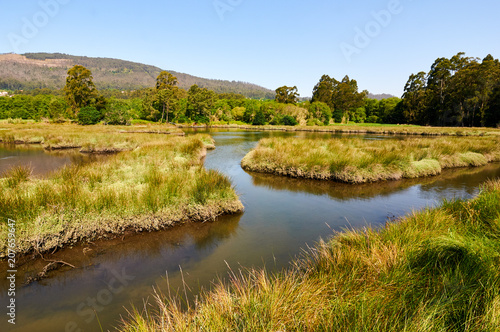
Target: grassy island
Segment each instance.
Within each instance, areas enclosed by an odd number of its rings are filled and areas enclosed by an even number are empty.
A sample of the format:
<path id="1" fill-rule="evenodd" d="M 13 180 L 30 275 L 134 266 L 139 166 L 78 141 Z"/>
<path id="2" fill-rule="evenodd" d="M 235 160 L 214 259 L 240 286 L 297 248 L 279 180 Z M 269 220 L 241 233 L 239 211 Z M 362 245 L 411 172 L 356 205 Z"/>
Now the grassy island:
<path id="1" fill-rule="evenodd" d="M 310 139 L 294 138 L 272 138 L 262 139 L 256 148 L 247 154 L 241 162 L 242 167 L 246 170 L 294 177 L 337 181 L 351 183 L 361 183 L 385 180 L 395 180 L 403 178 L 414 178 L 439 174 L 443 168 L 481 166 L 491 162 L 500 160 L 500 136 L 487 136 L 485 137 L 452 137 L 414 138 L 395 140 L 365 140 L 357 138 Z"/>
<path id="2" fill-rule="evenodd" d="M 289 270 L 271 274 L 258 269 L 230 273 L 230 281 L 216 283 L 211 291 L 202 292 L 195 304 L 181 310 L 181 299 L 156 296 L 158 311 L 135 311 L 120 329 L 124 332 L 182 331 L 479 331 L 500 331 L 500 187 L 500 181 L 485 184 L 479 196 L 471 200 L 446 201 L 439 207 L 414 213 L 396 222 L 389 222 L 380 230 L 367 229 L 347 231 L 336 235 L 327 242 L 321 242 L 294 262 Z"/>
<path id="3" fill-rule="evenodd" d="M 158 134 L 121 132 L 145 130 L 144 128 L 100 126 L 84 127 L 73 125 L 35 125 L 13 126 L 1 125 L 3 140 L 39 142 L 48 148 L 59 142 L 60 146 L 81 146 L 86 152 L 97 153 L 104 151 L 128 151 L 111 155 L 103 160 L 85 165 L 72 165 L 41 178 L 32 177 L 29 167 L 15 167 L 0 177 L 0 215 L 3 220 L 0 224 L 0 255 L 5 256 L 8 232 L 7 218 L 16 221 L 17 250 L 21 253 L 50 250 L 79 241 L 122 233 L 126 230 L 143 231 L 158 230 L 183 221 L 206 221 L 222 214 L 242 211 L 243 207 L 227 177 L 215 171 L 207 171 L 202 165 L 201 158 L 214 143 L 209 135 L 198 135 L 186 137 L 171 135 L 161 135 L 165 129 L 160 128 Z"/>

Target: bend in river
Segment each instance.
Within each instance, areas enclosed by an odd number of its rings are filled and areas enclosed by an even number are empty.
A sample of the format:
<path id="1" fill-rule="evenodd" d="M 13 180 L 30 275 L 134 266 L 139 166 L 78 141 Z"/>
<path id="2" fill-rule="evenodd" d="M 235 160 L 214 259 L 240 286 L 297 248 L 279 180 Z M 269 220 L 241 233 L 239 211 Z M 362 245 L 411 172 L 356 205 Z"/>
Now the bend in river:
<path id="1" fill-rule="evenodd" d="M 196 295 L 202 287 L 210 287 L 211 281 L 218 277 L 225 277 L 229 266 L 235 270 L 241 267 L 264 266 L 269 270 L 282 269 L 304 248 L 321 238 L 327 238 L 335 231 L 351 227 L 382 226 L 389 218 L 401 216 L 411 211 L 439 203 L 443 198 L 470 197 L 478 192 L 478 185 L 488 179 L 500 176 L 500 164 L 471 169 L 447 170 L 437 177 L 359 185 L 294 179 L 262 174 L 247 173 L 240 168 L 240 161 L 257 143 L 260 138 L 275 136 L 331 137 L 332 134 L 263 132 L 214 130 L 210 132 L 216 142 L 216 150 L 209 152 L 204 163 L 207 168 L 220 170 L 230 177 L 245 207 L 244 214 L 220 217 L 217 221 L 200 224 L 186 224 L 161 232 L 125 235 L 119 238 L 80 245 L 57 252 L 51 259 L 65 261 L 75 265 L 76 269 L 65 267 L 49 273 L 49 277 L 23 287 L 19 283 L 16 299 L 19 310 L 15 330 L 6 325 L 5 319 L 0 322 L 0 331 L 63 331 L 67 328 L 85 331 L 99 330 L 97 316 L 105 331 L 119 324 L 120 315 L 127 316 L 125 308 L 130 309 L 132 303 L 141 311 L 144 299 L 152 294 L 152 286 L 158 286 L 163 292 L 168 292 L 166 278 L 172 290 L 181 289 L 183 278 L 189 286 L 191 295 Z M 32 276 L 47 264 L 39 258 L 19 267 L 19 280 Z M 7 284 L 2 274 L 0 301 L 5 304 Z M 403 139 L 393 137 L 363 136 L 368 139 Z"/>

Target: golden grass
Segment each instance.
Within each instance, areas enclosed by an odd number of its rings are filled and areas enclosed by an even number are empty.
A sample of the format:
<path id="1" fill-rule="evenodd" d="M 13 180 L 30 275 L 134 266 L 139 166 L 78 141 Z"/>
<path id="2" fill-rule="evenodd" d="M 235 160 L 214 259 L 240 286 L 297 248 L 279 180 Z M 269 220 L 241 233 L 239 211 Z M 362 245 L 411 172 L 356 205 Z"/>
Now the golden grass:
<path id="1" fill-rule="evenodd" d="M 47 127 L 23 128 L 22 134 L 14 133 L 28 140 L 39 135 L 42 130 L 44 139 L 58 136 L 64 142 L 76 142 L 93 144 L 94 136 L 99 137 L 94 143 L 101 149 L 115 149 L 125 147 L 133 150 L 116 154 L 102 161 L 84 165 L 67 166 L 45 178 L 32 178 L 28 169 L 21 167 L 9 171 L 0 178 L 0 217 L 5 220 L 9 218 L 15 220 L 18 251 L 23 254 L 32 251 L 45 251 L 78 241 L 121 233 L 126 230 L 143 231 L 158 230 L 180 222 L 210 220 L 221 214 L 240 212 L 243 208 L 227 177 L 217 172 L 204 170 L 200 158 L 206 153 L 206 144 L 213 144 L 213 140 L 207 135 L 198 135 L 186 137 L 138 133 L 126 135 L 117 133 L 114 128 L 96 127 L 96 133 L 89 127 L 79 132 L 73 132 L 73 126 L 52 125 Z M 0 223 L 0 256 L 5 256 L 8 233 L 6 223 Z"/>
<path id="2" fill-rule="evenodd" d="M 336 235 L 327 242 L 321 242 L 296 259 L 290 269 L 272 274 L 260 269 L 230 271 L 228 282 L 217 281 L 211 291 L 202 291 L 195 303 L 182 308 L 180 298 L 155 293 L 156 311 L 151 310 L 152 304 L 146 304 L 142 311 L 134 310 L 119 330 L 125 332 L 182 331 L 475 331 L 500 331 L 500 242 L 500 181 L 487 183 L 478 197 L 469 201 L 459 200 L 445 202 L 439 207 L 415 213 L 394 223 L 389 223 L 381 230 L 368 229 L 347 231 Z"/>
<path id="3" fill-rule="evenodd" d="M 409 138 L 402 140 L 365 140 L 357 138 L 308 139 L 296 138 L 274 138 L 262 139 L 256 148 L 246 155 L 241 162 L 243 168 L 250 171 L 270 173 L 292 177 L 331 180 L 350 183 L 359 183 L 406 178 L 414 178 L 439 174 L 445 168 L 476 166 L 481 166 L 491 162 L 500 160 L 500 137 L 494 136 L 486 137 L 466 137 Z"/>

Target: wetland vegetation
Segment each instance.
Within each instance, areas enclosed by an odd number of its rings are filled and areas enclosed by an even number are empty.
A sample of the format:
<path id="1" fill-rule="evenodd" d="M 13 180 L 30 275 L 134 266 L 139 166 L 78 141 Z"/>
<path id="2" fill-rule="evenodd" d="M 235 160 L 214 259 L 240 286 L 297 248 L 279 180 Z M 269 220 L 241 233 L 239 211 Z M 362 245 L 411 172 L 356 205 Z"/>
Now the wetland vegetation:
<path id="1" fill-rule="evenodd" d="M 417 138 L 394 140 L 365 140 L 357 138 L 323 139 L 277 138 L 262 139 L 257 147 L 246 155 L 240 163 L 245 170 L 269 173 L 294 177 L 329 180 L 351 183 L 359 183 L 437 175 L 445 168 L 476 166 L 482 166 L 490 162 L 500 160 L 500 138 L 496 136 L 489 137 L 471 137 L 465 138 L 453 137 Z"/>
<path id="2" fill-rule="evenodd" d="M 484 184 L 481 192 L 475 199 L 446 201 L 436 208 L 414 213 L 393 223 L 388 223 L 381 230 L 367 229 L 350 230 L 337 234 L 330 240 L 319 243 L 294 261 L 290 269 L 276 273 L 269 273 L 264 269 L 231 271 L 229 282 L 218 282 L 211 291 L 202 292 L 197 301 L 186 309 L 178 298 L 157 293 L 155 306 L 159 309 L 155 311 L 148 305 L 136 309 L 128 320 L 124 321 L 121 331 L 272 331 L 355 331 L 360 330 L 383 331 L 497 331 L 500 327 L 500 274 L 498 269 L 500 249 L 500 182 L 496 180 Z"/>
<path id="3" fill-rule="evenodd" d="M 43 178 L 32 177 L 28 166 L 20 166 L 7 171 L 0 179 L 0 216 L 16 220 L 18 249 L 20 253 L 51 250 L 77 241 L 117 234 L 129 229 L 137 231 L 156 230 L 184 221 L 202 221 L 212 219 L 221 214 L 240 212 L 243 208 L 228 178 L 216 171 L 208 171 L 203 168 L 202 159 L 208 147 L 213 147 L 213 140 L 207 135 L 198 135 L 186 137 L 145 133 L 122 133 L 123 128 L 99 126 L 87 129 L 73 125 L 42 125 L 22 127 L 23 125 L 2 125 L 6 130 L 1 131 L 3 139 L 9 142 L 18 141 L 44 144 L 45 149 L 77 147 L 86 152 L 126 151 L 91 164 L 67 166 Z M 6 254 L 7 228 L 3 222 L 0 229 L 1 254 Z M 154 129 L 162 133 L 167 129 L 159 127 Z M 130 131 L 134 131 L 134 127 L 126 127 Z"/>

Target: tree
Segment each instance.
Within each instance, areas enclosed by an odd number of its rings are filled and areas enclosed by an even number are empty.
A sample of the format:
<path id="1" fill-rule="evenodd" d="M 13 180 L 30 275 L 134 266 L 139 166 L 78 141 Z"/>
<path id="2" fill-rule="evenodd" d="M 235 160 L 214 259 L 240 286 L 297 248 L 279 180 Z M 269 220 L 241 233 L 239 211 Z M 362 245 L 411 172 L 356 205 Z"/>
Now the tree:
<path id="1" fill-rule="evenodd" d="M 359 94 L 358 89 L 357 81 L 353 79 L 352 80 L 346 75 L 341 82 L 337 82 L 338 84 L 334 85 L 332 96 L 332 102 L 334 109 L 342 111 L 342 117 L 347 123 L 349 122 L 350 114 L 357 114 L 356 110 L 362 107 L 367 94 L 366 90 L 360 93 Z"/>
<path id="2" fill-rule="evenodd" d="M 166 71 L 161 71 L 157 78 L 156 85 L 157 99 L 159 104 L 161 105 L 162 111 L 161 121 L 163 121 L 166 112 L 166 121 L 168 124 L 168 121 L 171 104 L 175 101 L 178 94 L 178 89 L 175 85 L 178 83 L 177 78 L 170 73 Z"/>
<path id="3" fill-rule="evenodd" d="M 404 88 L 403 101 L 404 115 L 408 123 L 420 123 L 423 114 L 426 109 L 426 72 L 420 72 L 417 74 L 411 74 Z"/>
<path id="4" fill-rule="evenodd" d="M 299 96 L 297 87 L 295 86 L 293 87 L 284 86 L 280 87 L 275 90 L 276 92 L 275 101 L 279 103 L 291 104 L 295 104 L 298 102 L 298 98 Z"/>
<path id="5" fill-rule="evenodd" d="M 500 127 L 500 83 L 493 91 L 491 95 L 488 107 L 485 111 L 484 118 L 484 122 L 486 126 L 493 127 Z"/>
<path id="6" fill-rule="evenodd" d="M 79 109 L 86 106 L 91 106 L 92 104 L 98 96 L 95 86 L 92 80 L 93 79 L 91 71 L 80 65 L 76 65 L 69 70 L 64 90 L 68 104 L 70 105 L 75 115 L 77 114 Z"/>
<path id="7" fill-rule="evenodd" d="M 334 88 L 338 83 L 338 81 L 331 77 L 327 75 L 323 75 L 320 80 L 316 85 L 313 90 L 312 103 L 317 102 L 321 102 L 325 103 L 333 110 L 333 102 L 332 97 Z"/>
<path id="8" fill-rule="evenodd" d="M 217 99 L 217 95 L 214 91 L 199 87 L 195 84 L 196 85 L 191 86 L 188 92 L 188 97 L 187 116 L 193 120 L 197 122 L 206 123 L 209 121 L 210 111 L 213 107 Z"/>

